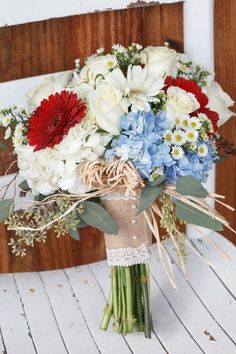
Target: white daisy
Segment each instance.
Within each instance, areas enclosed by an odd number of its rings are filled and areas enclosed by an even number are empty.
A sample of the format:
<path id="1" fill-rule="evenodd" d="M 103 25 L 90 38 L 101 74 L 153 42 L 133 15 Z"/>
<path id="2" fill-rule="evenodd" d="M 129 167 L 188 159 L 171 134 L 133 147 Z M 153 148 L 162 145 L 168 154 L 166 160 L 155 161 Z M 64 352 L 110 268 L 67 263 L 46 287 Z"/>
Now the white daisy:
<path id="1" fill-rule="evenodd" d="M 98 55 L 99 53 L 99 55 L 104 53 L 105 50 L 102 46 L 100 49 L 99 47 L 96 51 Z"/>
<path id="2" fill-rule="evenodd" d="M 198 156 L 202 157 L 206 157 L 208 153 L 208 148 L 206 144 L 201 144 L 200 146 L 199 144 L 198 151 Z"/>
<path id="3" fill-rule="evenodd" d="M 11 129 L 12 128 L 8 127 L 5 132 L 4 139 L 6 140 L 11 137 Z"/>
<path id="4" fill-rule="evenodd" d="M 171 130 L 167 130 L 164 135 L 165 142 L 167 145 L 171 145 L 172 141 L 172 132 Z"/>
<path id="5" fill-rule="evenodd" d="M 189 128 L 196 130 L 197 130 L 201 127 L 201 123 L 199 119 L 200 118 L 195 117 L 191 117 L 189 120 Z"/>
<path id="6" fill-rule="evenodd" d="M 197 149 L 197 146 L 195 142 L 192 142 L 190 145 L 190 149 L 194 151 Z"/>
<path id="7" fill-rule="evenodd" d="M 182 148 L 178 146 L 174 146 L 172 149 L 172 150 L 171 154 L 174 159 L 177 160 L 181 159 L 183 157 L 184 153 L 183 149 Z"/>
<path id="8" fill-rule="evenodd" d="M 16 149 L 20 147 L 23 143 L 24 138 L 22 137 L 24 136 L 15 136 L 13 139 L 13 144 Z"/>
<path id="9" fill-rule="evenodd" d="M 193 142 L 197 141 L 199 135 L 197 131 L 192 129 L 188 129 L 185 133 L 185 136 L 187 141 L 192 143 Z"/>
<path id="10" fill-rule="evenodd" d="M 135 112 L 142 111 L 150 111 L 150 106 L 149 102 L 155 102 L 158 100 L 157 96 L 160 91 L 163 87 L 164 83 L 163 78 L 158 75 L 151 73 L 145 68 L 138 65 L 129 65 L 127 72 L 127 76 L 126 78 L 120 68 L 116 68 L 105 77 L 105 81 L 109 83 L 114 87 L 123 93 L 123 97 L 120 103 L 122 108 L 127 112 L 129 107 L 131 106 L 131 111 Z"/>
<path id="11" fill-rule="evenodd" d="M 119 44 L 114 44 L 113 46 L 112 44 L 112 49 L 116 52 L 120 53 L 124 53 L 126 51 L 125 47 Z"/>
<path id="12" fill-rule="evenodd" d="M 204 141 L 208 141 L 209 139 L 209 138 L 206 132 L 204 131 L 202 132 L 201 133 L 201 137 Z"/>
<path id="13" fill-rule="evenodd" d="M 200 113 L 199 112 L 198 117 L 200 120 L 200 121 L 204 121 L 208 120 L 208 119 L 207 115 L 203 113 Z"/>
<path id="14" fill-rule="evenodd" d="M 24 126 L 21 122 L 17 124 L 14 131 L 14 136 L 19 137 L 17 136 L 22 136 L 23 134 Z"/>
<path id="15" fill-rule="evenodd" d="M 106 64 L 109 70 L 112 69 L 113 69 L 118 66 L 118 62 L 115 56 L 108 56 L 108 60 L 107 60 Z"/>
<path id="16" fill-rule="evenodd" d="M 12 117 L 10 116 L 1 116 L 0 125 L 4 126 L 2 127 L 6 127 L 11 123 Z"/>
<path id="17" fill-rule="evenodd" d="M 181 123 L 180 127 L 185 130 L 187 130 L 189 128 L 189 124 L 190 120 L 191 119 L 189 115 L 183 115 L 181 118 Z"/>
<path id="18" fill-rule="evenodd" d="M 142 50 L 143 47 L 141 47 L 143 46 L 137 43 L 132 43 L 132 46 L 135 46 L 138 51 Z"/>
<path id="19" fill-rule="evenodd" d="M 176 145 L 180 146 L 184 144 L 186 141 L 185 133 L 181 130 L 177 129 L 179 130 L 175 130 L 172 134 L 172 142 Z"/>
<path id="20" fill-rule="evenodd" d="M 173 120 L 172 124 L 173 128 L 175 125 L 176 128 L 180 128 L 181 127 L 182 119 L 181 121 L 181 116 L 177 115 L 175 119 Z"/>
<path id="21" fill-rule="evenodd" d="M 80 69 L 80 59 L 75 59 L 75 67 L 76 69 Z"/>

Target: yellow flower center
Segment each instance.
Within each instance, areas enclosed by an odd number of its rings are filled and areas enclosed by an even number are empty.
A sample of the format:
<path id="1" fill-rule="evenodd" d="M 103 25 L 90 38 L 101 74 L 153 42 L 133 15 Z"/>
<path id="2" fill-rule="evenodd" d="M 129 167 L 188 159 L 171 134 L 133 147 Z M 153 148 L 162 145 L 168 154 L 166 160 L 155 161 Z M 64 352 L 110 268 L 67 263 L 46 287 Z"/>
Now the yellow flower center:
<path id="1" fill-rule="evenodd" d="M 171 134 L 166 134 L 165 139 L 167 142 L 171 142 Z"/>
<path id="2" fill-rule="evenodd" d="M 176 133 L 175 140 L 179 142 L 182 141 L 182 136 L 178 134 L 177 135 Z"/>

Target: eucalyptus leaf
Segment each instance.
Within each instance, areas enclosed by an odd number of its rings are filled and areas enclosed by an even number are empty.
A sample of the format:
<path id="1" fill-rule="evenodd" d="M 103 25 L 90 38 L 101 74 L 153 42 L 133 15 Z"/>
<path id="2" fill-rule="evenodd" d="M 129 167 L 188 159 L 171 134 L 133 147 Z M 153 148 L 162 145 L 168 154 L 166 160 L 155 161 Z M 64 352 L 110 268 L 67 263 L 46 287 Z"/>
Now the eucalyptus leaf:
<path id="1" fill-rule="evenodd" d="M 212 218 L 208 215 L 201 211 L 179 200 L 175 200 L 176 208 L 176 214 L 179 219 L 184 221 L 187 223 L 194 224 L 200 226 L 205 227 L 212 230 L 220 231 L 224 230 L 222 225 L 219 221 Z"/>
<path id="2" fill-rule="evenodd" d="M 88 224 L 83 220 L 82 220 L 80 216 L 79 216 L 77 220 L 78 223 L 77 223 L 76 227 L 78 228 L 82 228 L 88 226 Z"/>
<path id="3" fill-rule="evenodd" d="M 4 222 L 7 218 L 8 220 L 10 209 L 11 207 L 14 202 L 14 199 L 4 199 L 6 200 L 1 200 L 0 203 L 0 222 Z"/>
<path id="4" fill-rule="evenodd" d="M 3 143 L 5 142 L 0 142 L 0 149 L 4 149 L 7 148 L 7 144 Z"/>
<path id="5" fill-rule="evenodd" d="M 70 228 L 68 231 L 69 234 L 74 240 L 79 241 L 80 239 L 80 235 L 78 231 L 74 229 Z"/>
<path id="6" fill-rule="evenodd" d="M 166 177 L 165 175 L 161 175 L 163 176 L 159 176 L 158 178 L 151 182 L 148 182 L 148 185 L 151 186 L 155 186 L 159 185 L 165 181 Z"/>
<path id="7" fill-rule="evenodd" d="M 82 203 L 84 208 L 84 212 L 80 214 L 81 219 L 86 223 L 98 229 L 107 234 L 117 234 L 118 232 L 118 227 L 116 223 L 113 220 L 108 212 L 100 205 L 96 203 L 88 201 L 86 201 Z"/>
<path id="8" fill-rule="evenodd" d="M 154 187 L 148 186 L 146 186 L 143 188 L 141 193 L 139 206 L 137 211 L 137 215 L 138 214 L 149 208 L 160 194 L 163 190 L 163 185 L 159 185 Z"/>
<path id="9" fill-rule="evenodd" d="M 204 188 L 199 180 L 192 176 L 182 176 L 184 177 L 179 177 L 176 183 L 176 191 L 181 194 L 183 195 L 187 195 L 194 196 L 200 198 L 206 198 L 208 195 L 208 191 Z"/>

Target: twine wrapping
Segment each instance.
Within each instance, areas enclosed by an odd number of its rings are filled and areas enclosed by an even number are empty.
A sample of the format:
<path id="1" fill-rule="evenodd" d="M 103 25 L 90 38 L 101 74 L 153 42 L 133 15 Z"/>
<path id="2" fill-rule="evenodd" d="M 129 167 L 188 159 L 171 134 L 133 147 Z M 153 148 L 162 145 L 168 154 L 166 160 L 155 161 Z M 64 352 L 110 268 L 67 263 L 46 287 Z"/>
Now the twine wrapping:
<path id="1" fill-rule="evenodd" d="M 150 258 L 149 247 L 151 244 L 152 238 L 152 234 L 145 217 L 143 213 L 136 215 L 139 202 L 137 196 L 127 196 L 123 193 L 112 193 L 102 198 L 102 203 L 113 219 L 117 224 L 119 228 L 118 234 L 114 235 L 109 235 L 105 234 L 105 240 L 108 264 L 112 266 L 130 266 L 136 264 L 149 263 Z"/>

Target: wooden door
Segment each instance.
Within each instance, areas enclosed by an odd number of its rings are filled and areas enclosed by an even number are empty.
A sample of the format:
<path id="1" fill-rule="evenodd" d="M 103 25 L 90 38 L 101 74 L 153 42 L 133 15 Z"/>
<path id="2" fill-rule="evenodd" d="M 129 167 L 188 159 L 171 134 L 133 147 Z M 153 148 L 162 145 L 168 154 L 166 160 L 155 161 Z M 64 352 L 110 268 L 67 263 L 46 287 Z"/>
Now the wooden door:
<path id="1" fill-rule="evenodd" d="M 74 65 L 74 59 L 79 57 L 83 59 L 95 52 L 97 48 L 102 47 L 109 50 L 113 43 L 121 43 L 126 46 L 133 42 L 140 42 L 143 46 L 152 45 L 163 45 L 167 40 L 171 46 L 181 51 L 183 50 L 183 3 L 159 5 L 144 7 L 136 7 L 140 2 L 136 2 L 129 9 L 97 13 L 47 20 L 0 28 L 0 82 L 71 69 Z M 8 244 L 11 233 L 7 232 L 5 226 L 0 225 L 0 272 L 10 272 L 52 269 L 76 265 L 104 259 L 105 255 L 103 235 L 95 229 L 88 227 L 82 231 L 80 241 L 76 241 L 67 236 L 57 240 L 51 231 L 49 233 L 47 243 L 35 246 L 25 258 L 18 258 L 12 255 Z M 11 161 L 10 149 L 1 152 L 0 159 L 0 174 L 3 175 L 6 168 Z"/>

